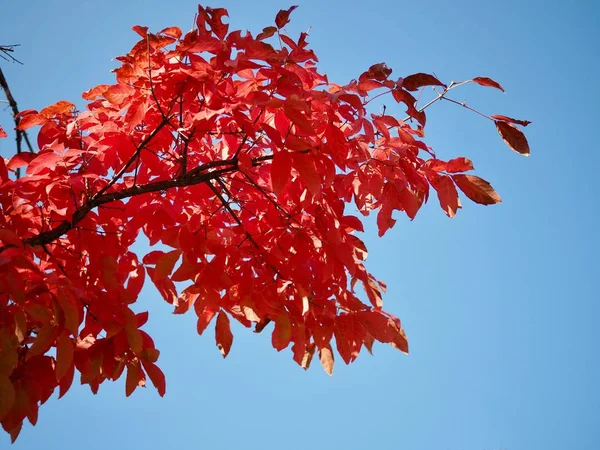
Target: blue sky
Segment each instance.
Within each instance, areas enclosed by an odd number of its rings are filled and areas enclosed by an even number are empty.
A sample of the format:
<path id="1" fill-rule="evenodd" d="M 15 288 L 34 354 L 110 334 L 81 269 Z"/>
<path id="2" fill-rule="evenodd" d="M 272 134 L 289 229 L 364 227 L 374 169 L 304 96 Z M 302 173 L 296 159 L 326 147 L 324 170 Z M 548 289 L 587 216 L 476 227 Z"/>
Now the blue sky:
<path id="1" fill-rule="evenodd" d="M 533 121 L 527 132 L 533 156 L 524 159 L 504 146 L 492 124 L 452 104 L 438 104 L 428 112 L 428 141 L 442 157 L 466 156 L 472 159 L 479 174 L 492 182 L 505 202 L 488 208 L 467 203 L 454 220 L 448 220 L 433 200 L 412 223 L 404 218 L 381 240 L 372 227 L 367 236 L 370 269 L 389 286 L 385 307 L 400 317 L 411 341 L 409 357 L 380 345 L 347 368 L 338 357 L 334 376 L 329 378 L 317 363 L 306 373 L 292 361 L 289 349 L 279 354 L 271 348 L 269 334 L 256 335 L 238 326 L 229 358 L 223 360 L 210 333 L 197 337 L 193 316 L 175 316 L 149 285 L 141 295 L 139 308 L 152 312 L 146 328 L 161 350 L 160 364 L 167 376 L 167 396 L 161 399 L 154 389 L 138 389 L 131 398 L 124 398 L 124 381 L 103 384 L 97 397 L 78 384 L 59 402 L 53 397 L 41 410 L 37 427 L 26 425 L 13 449 L 161 449 L 169 447 L 219 449 L 407 449 L 411 450 L 600 449 L 600 371 L 595 323 L 600 314 L 594 283 L 600 280 L 597 191 L 599 96 L 595 83 L 600 72 L 600 9 L 595 2 L 483 1 L 359 2 L 299 0 L 288 29 L 292 35 L 311 27 L 309 40 L 331 81 L 345 83 L 375 63 L 385 61 L 400 76 L 420 71 L 436 73 L 444 82 L 486 75 L 500 81 L 507 93 L 470 85 L 455 95 L 487 113 L 507 115 Z M 126 52 L 137 39 L 130 26 L 141 24 L 156 30 L 173 25 L 189 30 L 197 7 L 194 1 L 26 1 L 3 4 L 0 20 L 0 44 L 21 43 L 18 55 L 24 66 L 0 62 L 21 109 L 40 108 L 61 99 L 81 102 L 80 92 L 101 83 L 111 83 L 112 58 Z M 250 2 L 222 0 L 217 6 L 229 8 L 231 27 L 256 31 L 272 24 L 276 12 L 291 5 L 277 1 Z M 0 154 L 6 157 L 13 149 L 12 140 L 0 140 Z M 9 112 L 1 110 L 0 123 L 9 128 Z M 9 436 L 1 434 L 0 448 L 9 448 Z"/>

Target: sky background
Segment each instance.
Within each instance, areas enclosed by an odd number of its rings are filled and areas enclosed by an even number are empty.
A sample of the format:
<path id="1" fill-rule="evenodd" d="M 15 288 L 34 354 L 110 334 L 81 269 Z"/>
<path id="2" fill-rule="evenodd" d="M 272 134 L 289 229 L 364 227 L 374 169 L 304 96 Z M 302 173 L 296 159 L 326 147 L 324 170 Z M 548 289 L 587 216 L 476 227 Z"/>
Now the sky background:
<path id="1" fill-rule="evenodd" d="M 26 425 L 12 448 L 7 434 L 0 434 L 1 449 L 236 449 L 364 449 L 451 450 L 600 449 L 600 399 L 597 324 L 600 312 L 596 285 L 600 279 L 597 169 L 600 162 L 598 142 L 600 50 L 600 7 L 596 2 L 486 1 L 299 1 L 287 29 L 293 37 L 311 27 L 309 40 L 330 80 L 343 85 L 373 64 L 385 61 L 398 77 L 417 72 L 435 72 L 444 82 L 488 75 L 501 83 L 507 92 L 471 85 L 456 91 L 455 97 L 489 114 L 502 114 L 534 122 L 526 130 L 532 154 L 528 160 L 507 149 L 490 122 L 450 103 L 436 105 L 428 111 L 427 140 L 441 157 L 467 156 L 473 160 L 478 174 L 491 181 L 504 203 L 487 208 L 467 202 L 454 220 L 447 219 L 433 198 L 412 223 L 398 214 L 396 226 L 381 240 L 372 226 L 366 234 L 371 272 L 388 283 L 385 308 L 401 318 L 412 346 L 409 357 L 379 343 L 373 357 L 364 351 L 350 367 L 337 358 L 334 377 L 327 376 L 316 359 L 306 373 L 292 361 L 290 349 L 277 353 L 270 345 L 270 333 L 254 334 L 238 325 L 231 354 L 224 361 L 214 343 L 212 327 L 201 337 L 196 334 L 194 315 L 176 316 L 149 284 L 142 293 L 138 310 L 150 310 L 149 331 L 162 353 L 159 362 L 167 377 L 167 395 L 161 399 L 151 386 L 125 398 L 124 377 L 116 383 L 104 382 L 97 397 L 76 382 L 60 402 L 54 396 L 41 409 L 37 426 Z M 176 24 L 186 31 L 192 27 L 196 1 L 47 1 L 4 1 L 0 18 L 0 44 L 22 44 L 16 55 L 25 65 L 0 62 L 21 109 L 38 109 L 61 99 L 83 103 L 80 93 L 98 84 L 112 82 L 113 57 L 126 53 L 139 37 L 130 30 L 135 23 L 157 30 Z M 291 6 L 280 1 L 222 1 L 217 6 L 229 8 L 231 28 L 256 32 L 272 24 L 277 10 Z M 14 149 L 14 140 L 0 139 L 0 155 L 8 157 Z M 9 110 L 0 107 L 0 124 L 11 129 Z"/>

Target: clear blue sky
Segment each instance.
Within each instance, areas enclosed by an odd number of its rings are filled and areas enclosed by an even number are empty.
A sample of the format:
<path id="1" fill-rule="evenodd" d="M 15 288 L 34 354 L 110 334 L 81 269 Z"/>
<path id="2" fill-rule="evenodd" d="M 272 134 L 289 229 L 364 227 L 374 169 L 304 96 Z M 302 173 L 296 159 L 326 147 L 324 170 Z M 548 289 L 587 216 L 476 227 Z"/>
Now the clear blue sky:
<path id="1" fill-rule="evenodd" d="M 433 70 L 442 80 L 459 80 L 481 75 L 499 80 L 508 93 L 472 86 L 457 93 L 484 111 L 533 121 L 527 132 L 533 154 L 528 160 L 507 149 L 490 123 L 451 104 L 439 104 L 429 112 L 428 141 L 444 157 L 463 155 L 472 158 L 479 174 L 490 180 L 503 198 L 503 205 L 485 208 L 468 203 L 453 221 L 447 219 L 433 200 L 412 223 L 403 219 L 381 240 L 372 229 L 366 240 L 370 250 L 370 270 L 389 283 L 386 308 L 401 317 L 412 345 L 409 357 L 379 344 L 373 357 L 365 353 L 349 368 L 338 361 L 333 378 L 328 377 L 317 362 L 305 373 L 291 359 L 289 349 L 278 354 L 271 348 L 269 334 L 256 335 L 238 326 L 230 356 L 223 361 L 211 333 L 196 336 L 193 316 L 175 316 L 149 285 L 138 308 L 151 310 L 148 329 L 162 352 L 160 362 L 168 381 L 166 397 L 161 399 L 153 388 L 138 389 L 130 399 L 124 397 L 124 381 L 103 384 L 97 397 L 76 383 L 63 400 L 51 399 L 41 410 L 37 427 L 26 425 L 13 449 L 262 449 L 303 449 L 511 450 L 600 449 L 600 401 L 597 324 L 600 308 L 594 283 L 600 281 L 597 167 L 600 163 L 598 140 L 600 51 L 600 8 L 594 1 L 555 2 L 533 1 L 392 1 L 366 2 L 297 0 L 301 7 L 292 14 L 291 34 L 312 27 L 309 40 L 330 79 L 343 84 L 376 62 L 386 61 L 398 76 Z M 158 30 L 175 24 L 189 30 L 196 8 L 195 1 L 93 1 L 4 1 L 0 18 L 0 44 L 21 43 L 18 55 L 24 66 L 0 62 L 21 108 L 40 108 L 61 99 L 81 102 L 80 93 L 96 84 L 111 82 L 112 57 L 125 53 L 138 37 L 129 29 L 136 23 Z M 232 27 L 257 31 L 271 24 L 277 11 L 291 5 L 280 1 L 220 1 L 230 12 Z M 0 140 L 0 155 L 13 151 L 12 140 Z M 10 125 L 9 111 L 1 110 L 0 123 Z M 0 434 L 0 448 L 9 448 L 8 435 Z"/>

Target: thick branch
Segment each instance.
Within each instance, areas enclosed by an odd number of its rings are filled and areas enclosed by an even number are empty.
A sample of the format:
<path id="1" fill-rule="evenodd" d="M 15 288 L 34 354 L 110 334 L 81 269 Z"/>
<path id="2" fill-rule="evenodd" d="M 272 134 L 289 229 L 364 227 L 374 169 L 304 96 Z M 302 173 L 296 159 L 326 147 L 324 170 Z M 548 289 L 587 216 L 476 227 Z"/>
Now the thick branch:
<path id="1" fill-rule="evenodd" d="M 115 192 L 107 193 L 98 196 L 94 196 L 77 209 L 73 215 L 71 221 L 63 221 L 60 225 L 53 229 L 30 238 L 24 239 L 23 244 L 31 246 L 39 246 L 48 244 L 57 239 L 76 227 L 78 223 L 82 221 L 91 210 L 102 205 L 116 201 L 147 193 L 167 190 L 172 188 L 190 186 L 210 181 L 219 177 L 224 174 L 233 172 L 237 170 L 237 164 L 231 161 L 219 161 L 220 165 L 227 167 L 209 172 L 202 173 L 198 173 L 193 176 L 187 175 L 168 180 L 154 182 L 145 185 L 135 186 Z M 214 163 L 210 163 L 200 167 L 206 170 L 217 165 Z M 9 247 L 9 246 L 0 247 L 0 252 Z"/>

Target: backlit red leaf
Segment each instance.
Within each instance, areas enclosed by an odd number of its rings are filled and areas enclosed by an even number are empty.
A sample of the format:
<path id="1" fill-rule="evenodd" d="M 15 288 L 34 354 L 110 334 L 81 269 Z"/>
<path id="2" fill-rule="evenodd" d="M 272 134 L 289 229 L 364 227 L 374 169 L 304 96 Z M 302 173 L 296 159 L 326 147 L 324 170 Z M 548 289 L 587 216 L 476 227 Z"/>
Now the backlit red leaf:
<path id="1" fill-rule="evenodd" d="M 293 163 L 294 168 L 296 168 L 300 174 L 300 177 L 302 181 L 313 195 L 317 195 L 321 189 L 321 178 L 317 170 L 312 156 L 309 154 L 296 153 L 298 154 L 294 154 Z"/>
<path id="2" fill-rule="evenodd" d="M 60 336 L 57 342 L 56 371 L 56 376 L 57 380 L 61 379 L 67 374 L 70 369 L 73 362 L 74 345 L 71 337 L 64 331 Z"/>
<path id="3" fill-rule="evenodd" d="M 23 152 L 13 156 L 8 162 L 7 167 L 10 170 L 14 170 L 21 167 L 28 165 L 37 155 L 36 153 L 28 152 Z"/>
<path id="4" fill-rule="evenodd" d="M 127 365 L 126 386 L 126 396 L 129 397 L 135 390 L 140 384 L 140 381 L 143 375 L 140 368 L 139 363 L 135 362 Z"/>
<path id="5" fill-rule="evenodd" d="M 28 111 L 27 115 L 22 112 L 19 118 L 19 123 L 17 129 L 24 131 L 34 126 L 38 125 L 42 125 L 46 123 L 48 119 L 34 111 Z"/>
<path id="6" fill-rule="evenodd" d="M 166 392 L 166 381 L 165 376 L 161 369 L 157 366 L 151 362 L 145 361 L 143 359 L 142 363 L 143 367 L 146 372 L 152 383 L 156 388 L 160 396 L 163 397 Z"/>
<path id="7" fill-rule="evenodd" d="M 0 128 L 0 138 L 4 138 L 8 136 L 4 129 L 3 129 L 1 125 Z"/>
<path id="8" fill-rule="evenodd" d="M 228 316 L 223 312 L 219 312 L 216 322 L 215 333 L 216 343 L 219 350 L 224 358 L 229 354 L 233 340 L 233 336 L 231 332 L 230 326 L 230 322 Z"/>
<path id="9" fill-rule="evenodd" d="M 272 344 L 274 348 L 278 351 L 282 350 L 288 346 L 291 340 L 292 334 L 292 327 L 289 314 L 284 310 L 278 317 L 275 323 L 272 335 Z"/>
<path id="10" fill-rule="evenodd" d="M 133 87 L 122 84 L 117 84 L 109 87 L 103 94 L 106 99 L 112 104 L 118 106 L 134 95 L 136 91 Z"/>
<path id="11" fill-rule="evenodd" d="M 454 217 L 459 207 L 461 207 L 457 190 L 451 178 L 448 176 L 441 175 L 443 176 L 435 176 L 429 177 L 432 185 L 437 192 L 440 205 L 445 214 L 450 218 Z"/>
<path id="12" fill-rule="evenodd" d="M 292 161 L 292 157 L 290 153 L 286 151 L 279 151 L 274 156 L 271 165 L 271 182 L 273 190 L 277 196 L 281 193 L 285 186 L 291 179 Z"/>

